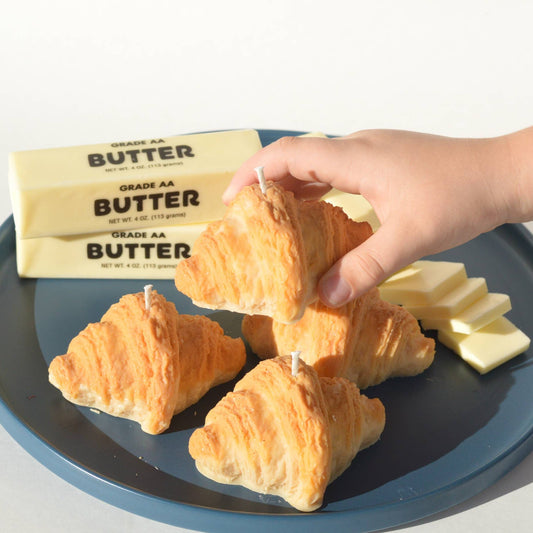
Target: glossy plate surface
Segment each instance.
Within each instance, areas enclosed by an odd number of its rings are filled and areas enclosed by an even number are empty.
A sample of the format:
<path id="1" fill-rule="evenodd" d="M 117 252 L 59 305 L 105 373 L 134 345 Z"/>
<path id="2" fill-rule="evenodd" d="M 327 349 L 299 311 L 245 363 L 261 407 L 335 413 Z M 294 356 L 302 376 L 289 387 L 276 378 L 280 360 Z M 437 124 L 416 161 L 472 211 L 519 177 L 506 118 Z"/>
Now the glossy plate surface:
<path id="1" fill-rule="evenodd" d="M 0 332 L 0 422 L 25 449 L 54 472 L 80 488 L 116 506 L 153 519 L 191 529 L 225 531 L 271 531 L 273 527 L 289 527 L 296 531 L 324 531 L 324 527 L 349 527 L 350 531 L 366 531 L 395 526 L 438 512 L 481 491 L 511 469 L 533 449 L 533 411 L 525 406 L 533 406 L 533 370 L 531 350 L 482 377 L 439 343 L 435 362 L 429 370 L 417 377 L 392 380 L 366 391 L 368 396 L 381 398 L 387 410 L 387 425 L 379 443 L 359 454 L 346 472 L 328 487 L 323 508 L 312 514 L 298 513 L 278 498 L 260 495 L 239 487 L 219 485 L 198 474 L 187 450 L 189 435 L 202 424 L 207 411 L 233 386 L 234 382 L 213 389 L 200 402 L 174 418 L 170 430 L 159 436 L 144 435 L 137 424 L 69 404 L 47 380 L 47 366 L 54 356 L 65 352 L 70 340 L 90 322 L 98 321 L 103 313 L 124 294 L 141 291 L 147 281 L 58 279 L 20 280 L 16 274 L 14 225 L 11 217 L 0 227 L 0 295 L 2 306 Z M 529 336 L 533 338 L 533 321 L 530 302 L 533 291 L 533 238 L 521 226 L 504 226 L 453 250 L 432 258 L 464 262 L 469 276 L 485 277 L 490 291 L 509 293 L 514 308 L 507 316 Z M 157 281 L 152 284 L 184 313 L 205 314 L 220 322 L 228 335 L 239 336 L 241 316 L 227 312 L 214 312 L 196 308 L 175 289 L 172 281 Z M 293 132 L 261 130 L 263 144 Z M 255 356 L 249 352 L 245 372 L 258 362 Z"/>

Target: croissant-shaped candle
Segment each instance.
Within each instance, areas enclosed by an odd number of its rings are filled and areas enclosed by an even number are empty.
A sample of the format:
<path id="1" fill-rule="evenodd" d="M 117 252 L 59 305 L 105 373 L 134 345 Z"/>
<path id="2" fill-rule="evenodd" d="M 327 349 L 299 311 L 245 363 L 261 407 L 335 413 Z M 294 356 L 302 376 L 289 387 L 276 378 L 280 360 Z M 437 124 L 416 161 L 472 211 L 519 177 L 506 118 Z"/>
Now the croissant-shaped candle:
<path id="1" fill-rule="evenodd" d="M 220 325 L 204 316 L 179 315 L 174 305 L 153 290 L 149 307 L 145 308 L 145 299 L 143 293 L 125 295 L 106 312 L 99 323 L 90 324 L 71 341 L 66 354 L 54 358 L 49 367 L 49 381 L 63 393 L 66 399 L 77 404 L 96 408 L 109 414 L 137 421 L 145 432 L 153 434 L 161 433 L 169 427 L 172 416 L 199 400 L 211 387 L 234 378 L 244 365 L 246 356 L 243 341 L 225 336 Z"/>
<path id="2" fill-rule="evenodd" d="M 314 367 L 320 376 L 342 376 L 352 381 L 361 389 L 377 384 L 391 377 L 412 376 L 420 373 L 430 366 L 434 359 L 435 341 L 424 336 L 416 319 L 405 309 L 380 300 L 378 289 L 374 289 L 340 308 L 332 309 L 319 302 L 310 305 L 301 320 L 291 325 L 282 324 L 264 316 L 245 316 L 242 323 L 242 331 L 252 350 L 262 359 L 286 353 L 296 345 L 301 351 L 302 360 Z"/>
<path id="3" fill-rule="evenodd" d="M 284 356 L 261 362 L 237 383 L 233 392 L 229 393 L 207 414 L 204 427 L 194 430 L 189 442 L 189 451 L 201 473 L 217 482 L 229 484 L 239 484 L 257 492 L 280 496 L 296 509 L 307 512 L 321 507 L 326 486 L 342 473 L 351 463 L 358 451 L 371 445 L 379 439 L 385 425 L 385 410 L 379 399 L 370 399 L 360 393 L 354 383 L 342 378 L 320 378 L 312 367 L 301 361 L 295 377 L 291 371 L 291 356 Z"/>
<path id="4" fill-rule="evenodd" d="M 211 223 L 194 244 L 191 257 L 178 263 L 175 278 L 176 288 L 191 298 L 200 307 L 223 309 L 248 314 L 260 314 L 269 316 L 280 322 L 291 323 L 301 318 L 307 305 L 317 299 L 317 282 L 333 263 L 370 236 L 372 232 L 370 225 L 365 222 L 358 223 L 348 218 L 342 209 L 325 202 L 299 200 L 277 184 L 269 183 L 265 195 L 256 183 L 241 190 L 228 208 L 222 220 Z"/>

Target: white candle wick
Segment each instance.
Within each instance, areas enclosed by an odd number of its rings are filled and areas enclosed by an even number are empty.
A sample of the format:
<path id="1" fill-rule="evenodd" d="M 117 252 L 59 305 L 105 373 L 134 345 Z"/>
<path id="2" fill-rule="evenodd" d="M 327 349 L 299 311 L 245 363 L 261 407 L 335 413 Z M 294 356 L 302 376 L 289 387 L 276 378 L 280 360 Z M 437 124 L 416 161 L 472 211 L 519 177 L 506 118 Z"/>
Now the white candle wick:
<path id="1" fill-rule="evenodd" d="M 151 301 L 152 291 L 153 285 L 146 285 L 144 288 L 145 304 L 145 308 L 148 312 L 151 306 Z"/>
<path id="2" fill-rule="evenodd" d="M 259 166 L 254 169 L 257 175 L 262 193 L 266 194 L 267 189 L 266 182 L 264 175 L 263 166 Z"/>
<path id="3" fill-rule="evenodd" d="M 297 375 L 299 367 L 299 356 L 301 352 L 299 351 L 293 351 L 292 353 L 291 351 L 292 361 L 292 375 L 295 376 Z"/>

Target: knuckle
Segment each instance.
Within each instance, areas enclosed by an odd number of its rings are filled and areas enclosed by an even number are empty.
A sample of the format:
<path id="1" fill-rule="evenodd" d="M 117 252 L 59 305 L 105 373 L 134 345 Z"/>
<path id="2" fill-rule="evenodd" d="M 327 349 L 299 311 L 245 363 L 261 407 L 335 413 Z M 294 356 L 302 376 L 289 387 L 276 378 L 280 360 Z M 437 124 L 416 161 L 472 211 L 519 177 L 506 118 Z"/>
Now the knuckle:
<path id="1" fill-rule="evenodd" d="M 277 140 L 276 142 L 280 148 L 280 149 L 284 151 L 288 151 L 292 150 L 296 143 L 298 142 L 298 138 L 294 136 L 284 136 Z"/>
<path id="2" fill-rule="evenodd" d="M 358 288 L 358 292 L 369 290 L 383 280 L 387 276 L 382 262 L 374 251 L 365 251 L 365 253 L 356 255 L 356 259 L 349 267 L 349 276 L 353 283 L 353 286 Z"/>

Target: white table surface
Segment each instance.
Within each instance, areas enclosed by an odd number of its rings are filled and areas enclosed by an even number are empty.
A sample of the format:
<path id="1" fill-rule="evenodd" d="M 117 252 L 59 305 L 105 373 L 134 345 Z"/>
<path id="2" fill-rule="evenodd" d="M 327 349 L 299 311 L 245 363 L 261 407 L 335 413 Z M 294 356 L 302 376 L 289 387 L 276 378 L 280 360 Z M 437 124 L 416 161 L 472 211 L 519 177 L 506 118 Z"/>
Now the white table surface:
<path id="1" fill-rule="evenodd" d="M 4 164 L 4 176 L 0 178 L 0 220 L 11 214 L 7 178 L 7 156 L 10 151 L 144 138 L 196 131 L 251 127 L 325 132 L 337 134 L 378 127 L 409 129 L 454 136 L 493 136 L 531 125 L 533 84 L 532 34 L 533 4 L 526 1 L 335 1 L 193 1 L 37 1 L 3 2 L 0 18 L 0 156 Z M 145 519 L 102 502 L 63 481 L 37 462 L 0 427 L 0 532 L 176 532 L 185 530 Z M 398 531 L 429 532 L 523 532 L 531 530 L 533 491 L 533 454 L 502 479 L 465 503 Z"/>

